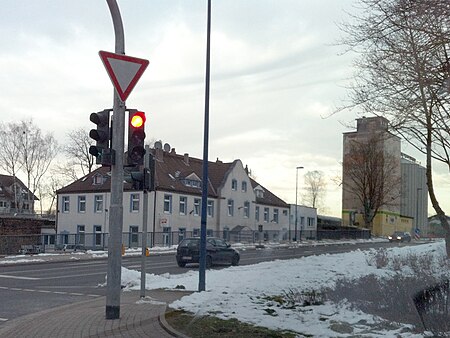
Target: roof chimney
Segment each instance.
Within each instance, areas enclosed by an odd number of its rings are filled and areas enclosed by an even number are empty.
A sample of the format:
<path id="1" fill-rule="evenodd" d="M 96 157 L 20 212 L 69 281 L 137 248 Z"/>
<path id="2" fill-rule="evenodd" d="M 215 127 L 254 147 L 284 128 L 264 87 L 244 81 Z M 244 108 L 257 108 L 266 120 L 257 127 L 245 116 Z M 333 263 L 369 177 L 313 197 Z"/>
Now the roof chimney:
<path id="1" fill-rule="evenodd" d="M 185 164 L 188 165 L 189 165 L 189 155 L 188 153 L 184 153 L 184 157 L 183 159 Z"/>

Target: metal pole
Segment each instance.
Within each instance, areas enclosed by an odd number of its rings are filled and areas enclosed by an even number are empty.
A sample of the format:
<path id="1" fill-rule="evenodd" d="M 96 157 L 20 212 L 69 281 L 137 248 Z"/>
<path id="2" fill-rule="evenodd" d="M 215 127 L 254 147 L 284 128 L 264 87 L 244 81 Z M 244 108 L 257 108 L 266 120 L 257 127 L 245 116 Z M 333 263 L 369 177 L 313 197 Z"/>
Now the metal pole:
<path id="1" fill-rule="evenodd" d="M 296 190 L 295 207 L 295 233 L 294 237 L 296 242 L 298 242 L 297 233 L 298 212 L 297 211 L 298 205 L 297 201 L 298 193 L 298 169 L 303 169 L 303 167 L 302 166 L 298 166 L 297 168 L 296 166 Z M 300 231 L 300 238 L 301 236 L 301 229 Z"/>
<path id="2" fill-rule="evenodd" d="M 418 224 L 419 212 L 419 189 L 421 192 L 422 188 L 417 188 L 416 191 L 416 213 L 415 224 L 415 228 L 417 229 L 419 228 Z"/>
<path id="3" fill-rule="evenodd" d="M 141 278 L 140 297 L 143 298 L 145 297 L 146 275 L 146 268 L 145 264 L 146 258 L 147 240 L 148 222 L 148 190 L 147 184 L 144 177 L 143 198 L 143 217 L 142 241 L 142 246 L 141 269 Z M 143 173 L 145 177 L 145 168 L 149 168 L 150 149 L 148 145 L 145 146 L 146 151 L 144 159 L 144 166 Z"/>
<path id="4" fill-rule="evenodd" d="M 207 40 L 206 63 L 205 90 L 205 103 L 204 126 L 204 136 L 203 159 L 202 196 L 201 225 L 199 269 L 199 291 L 205 291 L 206 281 L 205 283 L 206 257 L 206 234 L 207 212 L 208 182 L 208 150 L 209 128 L 209 100 L 210 68 L 210 38 L 211 16 L 211 0 L 208 0 L 207 15 Z"/>
<path id="5" fill-rule="evenodd" d="M 124 136 L 125 116 L 125 102 L 121 101 L 116 91 L 114 91 L 113 112 L 113 131 L 112 146 L 114 161 L 111 167 L 111 192 L 109 226 L 108 260 L 107 279 L 106 310 L 106 319 L 120 319 L 120 314 L 121 273 L 121 253 L 122 239 L 123 217 L 123 175 Z M 120 54 L 125 54 L 124 49 L 124 34 L 122 21 L 119 9 L 116 0 L 106 0 L 111 14 L 114 27 L 115 37 L 115 53 Z"/>

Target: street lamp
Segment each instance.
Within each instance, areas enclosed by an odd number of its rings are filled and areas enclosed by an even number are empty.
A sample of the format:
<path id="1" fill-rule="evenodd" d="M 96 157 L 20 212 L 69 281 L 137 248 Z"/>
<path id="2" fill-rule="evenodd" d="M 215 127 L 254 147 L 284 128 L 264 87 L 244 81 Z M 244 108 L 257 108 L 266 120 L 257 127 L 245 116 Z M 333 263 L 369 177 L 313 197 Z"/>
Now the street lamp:
<path id="1" fill-rule="evenodd" d="M 295 207 L 295 226 L 294 239 L 297 243 L 297 232 L 298 214 L 297 210 L 298 206 L 297 200 L 298 194 L 298 169 L 302 169 L 305 167 L 301 166 L 297 166 L 299 167 L 296 167 L 296 190 Z"/>
<path id="2" fill-rule="evenodd" d="M 422 191 L 422 188 L 417 188 L 416 195 L 416 213 L 415 224 L 415 228 L 417 229 L 419 228 L 418 224 L 419 212 L 419 191 Z"/>

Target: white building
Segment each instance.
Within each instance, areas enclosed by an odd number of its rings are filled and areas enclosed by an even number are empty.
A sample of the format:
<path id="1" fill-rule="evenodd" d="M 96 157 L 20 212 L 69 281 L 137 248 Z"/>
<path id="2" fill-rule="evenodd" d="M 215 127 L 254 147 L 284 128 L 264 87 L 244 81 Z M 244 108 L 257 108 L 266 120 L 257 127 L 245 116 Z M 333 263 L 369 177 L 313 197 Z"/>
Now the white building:
<path id="1" fill-rule="evenodd" d="M 209 176 L 207 218 L 207 234 L 232 240 L 253 241 L 263 235 L 266 240 L 278 240 L 289 227 L 289 206 L 263 186 L 249 177 L 248 173 L 239 159 L 226 164 L 218 160 L 209 164 Z M 177 155 L 174 148 L 169 152 L 157 148 L 153 152 L 155 159 L 155 191 L 149 193 L 148 220 L 149 243 L 156 245 L 165 245 L 176 244 L 185 236 L 200 236 L 202 180 L 202 160 L 183 155 Z M 110 183 L 109 168 L 103 167 L 57 191 L 58 203 L 57 225 L 58 243 L 68 243 L 81 244 L 88 248 L 99 248 L 107 246 L 109 218 Z M 125 183 L 123 199 L 123 241 L 126 246 L 139 246 L 142 231 L 143 217 L 143 191 L 133 190 L 131 184 Z"/>
<path id="2" fill-rule="evenodd" d="M 317 209 L 312 207 L 301 205 L 290 204 L 290 213 L 289 226 L 291 238 L 292 240 L 313 239 L 317 239 Z M 294 232 L 297 227 L 297 233 Z"/>

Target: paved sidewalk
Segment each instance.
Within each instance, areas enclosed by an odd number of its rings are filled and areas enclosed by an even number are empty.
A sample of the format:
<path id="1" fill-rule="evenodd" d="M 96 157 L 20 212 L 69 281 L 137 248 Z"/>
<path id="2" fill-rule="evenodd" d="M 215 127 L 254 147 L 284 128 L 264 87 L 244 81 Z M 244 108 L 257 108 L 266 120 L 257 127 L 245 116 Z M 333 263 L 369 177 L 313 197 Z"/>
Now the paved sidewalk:
<path id="1" fill-rule="evenodd" d="M 120 320 L 105 320 L 105 311 L 106 301 L 104 296 L 91 300 L 62 306 L 18 318 L 0 326 L 0 337 L 5 338 L 28 337 L 45 338 L 56 337 L 60 338 L 73 337 L 153 337 L 158 338 L 179 336 L 184 337 L 167 324 L 164 318 L 164 314 L 167 304 L 191 292 L 158 290 L 146 290 L 146 298 L 141 299 L 139 291 L 122 292 L 121 297 Z"/>

